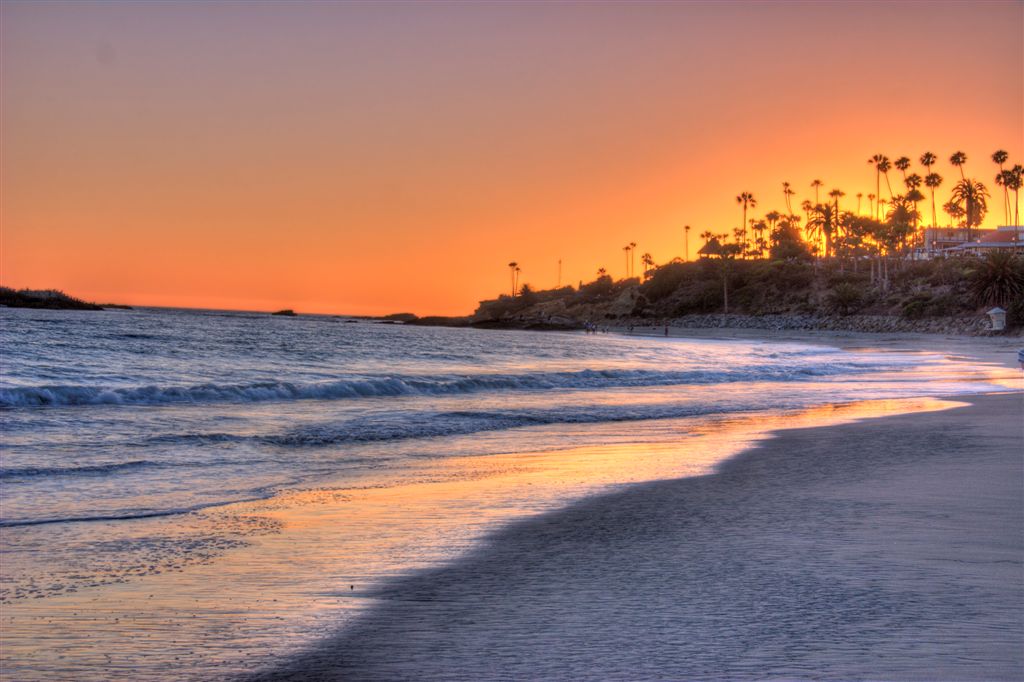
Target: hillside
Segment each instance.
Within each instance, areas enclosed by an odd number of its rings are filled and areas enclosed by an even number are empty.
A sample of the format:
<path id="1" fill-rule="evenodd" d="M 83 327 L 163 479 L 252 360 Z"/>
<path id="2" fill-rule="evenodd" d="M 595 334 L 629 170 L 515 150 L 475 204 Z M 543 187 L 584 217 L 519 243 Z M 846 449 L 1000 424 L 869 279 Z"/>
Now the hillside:
<path id="1" fill-rule="evenodd" d="M 730 314 L 733 325 L 757 327 L 760 321 L 777 328 L 851 328 L 866 331 L 949 331 L 973 333 L 987 329 L 986 311 L 997 304 L 1009 310 L 1008 323 L 1016 329 L 1024 325 L 1024 257 L 1002 254 L 986 258 L 964 257 L 918 261 L 844 261 L 795 258 L 775 260 L 703 259 L 692 262 L 672 262 L 647 272 L 646 280 L 633 279 L 614 281 L 607 274 L 579 287 L 537 291 L 524 284 L 519 296 L 501 296 L 481 303 L 469 322 L 478 327 L 579 328 L 587 324 L 612 325 L 677 323 L 695 327 L 699 316 Z M 721 326 L 721 318 L 706 318 L 700 326 Z"/>

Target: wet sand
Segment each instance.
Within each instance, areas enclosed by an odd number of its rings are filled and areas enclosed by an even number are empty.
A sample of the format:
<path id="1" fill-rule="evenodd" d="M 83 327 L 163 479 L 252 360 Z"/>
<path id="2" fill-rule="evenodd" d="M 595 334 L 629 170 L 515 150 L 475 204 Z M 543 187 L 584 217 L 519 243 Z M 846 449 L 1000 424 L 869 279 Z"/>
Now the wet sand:
<path id="1" fill-rule="evenodd" d="M 704 476 L 642 484 L 509 525 L 456 563 L 394 582 L 374 595 L 378 605 L 339 635 L 255 680 L 474 679 L 1022 679 L 1024 668 L 1024 393 L 956 399 L 969 405 L 951 410 L 894 416 L 837 426 L 783 431 Z"/>

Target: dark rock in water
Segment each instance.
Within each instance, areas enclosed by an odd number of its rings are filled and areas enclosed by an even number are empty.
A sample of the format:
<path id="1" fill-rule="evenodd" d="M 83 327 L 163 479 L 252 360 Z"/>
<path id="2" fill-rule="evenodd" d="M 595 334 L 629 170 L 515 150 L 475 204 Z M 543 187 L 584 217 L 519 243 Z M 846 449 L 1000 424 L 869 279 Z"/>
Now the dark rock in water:
<path id="1" fill-rule="evenodd" d="M 429 326 L 460 327 L 466 327 L 470 326 L 470 317 L 428 316 L 404 322 L 408 325 Z"/>
<path id="2" fill-rule="evenodd" d="M 278 316 L 284 316 L 295 317 L 296 313 L 291 309 L 284 309 L 271 313 L 271 315 Z"/>
<path id="3" fill-rule="evenodd" d="M 417 319 L 417 315 L 410 313 L 395 313 L 382 316 L 378 319 L 385 321 L 402 322 L 404 323 L 411 322 Z"/>
<path id="4" fill-rule="evenodd" d="M 0 305 L 10 307 L 44 309 L 89 310 L 103 310 L 102 306 L 80 300 L 57 290 L 32 290 L 24 289 L 16 291 L 7 287 L 0 287 Z"/>

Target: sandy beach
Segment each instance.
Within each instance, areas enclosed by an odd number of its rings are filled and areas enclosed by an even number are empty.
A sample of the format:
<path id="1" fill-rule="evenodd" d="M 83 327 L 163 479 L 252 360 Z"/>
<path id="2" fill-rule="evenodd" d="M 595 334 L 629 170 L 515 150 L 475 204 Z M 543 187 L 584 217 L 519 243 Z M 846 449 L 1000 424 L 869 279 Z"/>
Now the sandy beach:
<path id="1" fill-rule="evenodd" d="M 964 405 L 951 410 L 888 417 L 839 426 L 783 431 L 705 476 L 645 484 L 513 524 L 489 538 L 481 548 L 453 564 L 396 582 L 376 595 L 380 605 L 342 635 L 255 680 L 406 679 L 951 679 L 1010 680 L 1024 676 L 1024 565 L 1022 467 L 1024 395 L 1017 393 L 959 399 Z"/>

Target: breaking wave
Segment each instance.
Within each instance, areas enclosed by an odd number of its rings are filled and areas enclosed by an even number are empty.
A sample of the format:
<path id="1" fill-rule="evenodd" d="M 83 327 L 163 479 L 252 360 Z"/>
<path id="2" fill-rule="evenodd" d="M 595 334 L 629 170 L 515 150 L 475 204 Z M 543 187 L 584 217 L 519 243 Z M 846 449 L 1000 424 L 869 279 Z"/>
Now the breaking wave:
<path id="1" fill-rule="evenodd" d="M 0 388 L 0 408 L 55 406 L 106 405 L 156 405 L 190 403 L 253 402 L 316 399 L 324 400 L 426 395 L 449 395 L 491 391 L 591 389 L 679 385 L 702 385 L 743 381 L 797 381 L 810 378 L 855 373 L 867 369 L 854 363 L 831 363 L 814 366 L 776 366 L 740 367 L 710 371 L 661 371 L 626 369 L 612 369 L 516 374 L 492 374 L 425 376 L 410 375 L 357 377 L 318 383 L 300 383 L 274 381 L 239 384 L 205 384 L 190 386 L 161 386 L 117 387 L 61 385 Z"/>

